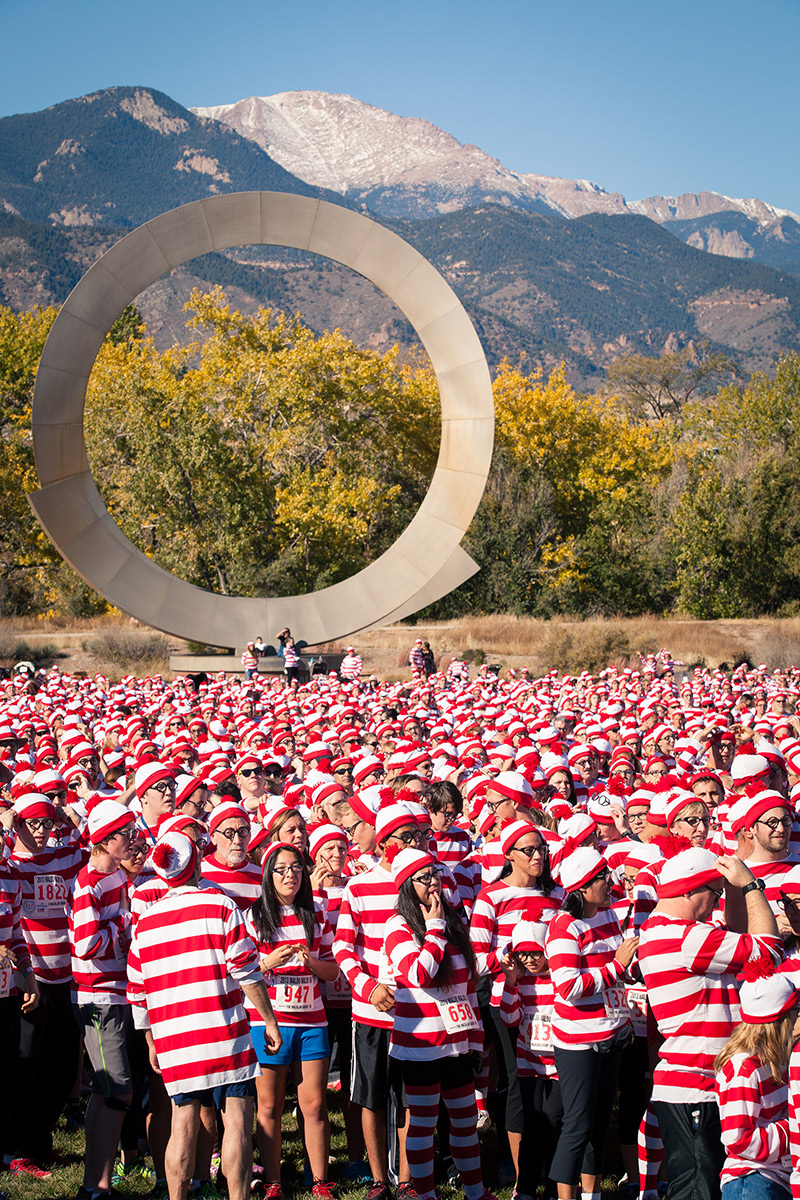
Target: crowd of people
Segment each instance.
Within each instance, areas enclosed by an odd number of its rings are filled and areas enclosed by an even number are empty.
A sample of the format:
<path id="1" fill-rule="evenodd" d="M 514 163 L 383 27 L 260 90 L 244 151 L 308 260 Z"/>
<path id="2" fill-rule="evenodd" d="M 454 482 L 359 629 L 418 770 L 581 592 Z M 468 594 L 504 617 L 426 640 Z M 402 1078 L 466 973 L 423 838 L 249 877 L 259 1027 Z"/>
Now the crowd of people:
<path id="1" fill-rule="evenodd" d="M 84 1179 L 77 1200 L 111 1196 L 120 1180 L 148 1180 L 154 1200 L 282 1198 L 282 1125 L 295 1096 L 310 1194 L 317 1200 L 362 1183 L 368 1200 L 434 1200 L 437 1183 L 459 1186 L 468 1200 L 494 1200 L 486 1185 L 514 1184 L 516 1200 L 599 1200 L 608 1143 L 617 1139 L 623 1171 L 617 1190 L 637 1200 L 772 1200 L 800 1191 L 800 819 L 800 669 L 678 672 L 666 652 L 592 676 L 470 673 L 426 670 L 418 642 L 406 682 L 363 680 L 359 663 L 307 682 L 259 675 L 257 656 L 242 678 L 78 678 L 53 670 L 0 683 L 0 1136 L 4 1169 L 19 1178 L 44 1179 L 62 1167 L 52 1139 L 58 1120 L 85 1127 Z M 340 1096 L 347 1152 L 332 1157 L 327 1098 L 333 1086 Z"/>

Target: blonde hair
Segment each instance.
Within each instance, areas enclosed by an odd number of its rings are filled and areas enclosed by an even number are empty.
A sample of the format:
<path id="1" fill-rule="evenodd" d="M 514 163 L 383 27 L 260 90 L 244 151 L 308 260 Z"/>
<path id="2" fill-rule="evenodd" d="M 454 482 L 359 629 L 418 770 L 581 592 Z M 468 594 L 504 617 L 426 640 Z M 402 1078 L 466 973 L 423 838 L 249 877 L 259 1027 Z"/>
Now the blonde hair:
<path id="1" fill-rule="evenodd" d="M 717 1074 L 734 1055 L 741 1053 L 758 1058 L 762 1065 L 769 1067 L 775 1082 L 781 1082 L 787 1068 L 792 1048 L 792 1035 L 797 1016 L 794 1009 L 777 1021 L 761 1024 L 741 1022 L 715 1060 L 714 1069 Z"/>

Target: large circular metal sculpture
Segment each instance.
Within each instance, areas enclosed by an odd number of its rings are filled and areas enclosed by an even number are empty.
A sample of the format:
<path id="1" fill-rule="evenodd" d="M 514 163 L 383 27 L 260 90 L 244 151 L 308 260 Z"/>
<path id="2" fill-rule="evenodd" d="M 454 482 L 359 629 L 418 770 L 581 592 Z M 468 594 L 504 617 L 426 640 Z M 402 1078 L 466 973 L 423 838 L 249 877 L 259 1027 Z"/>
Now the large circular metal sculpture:
<path id="1" fill-rule="evenodd" d="M 33 404 L 33 442 L 41 489 L 28 497 L 38 520 L 64 559 L 99 593 L 125 612 L 164 632 L 211 645 L 241 647 L 257 633 L 272 639 L 282 626 L 291 625 L 310 644 L 336 639 L 410 614 L 458 586 L 479 568 L 459 546 L 483 494 L 492 454 L 495 413 L 488 368 L 478 336 L 452 289 L 429 262 L 401 238 L 364 216 L 327 202 L 285 193 L 249 192 L 212 197 L 174 209 L 148 222 L 119 241 L 94 264 L 72 291 L 53 325 L 39 364 Z M 88 379 L 101 344 L 119 314 L 150 284 L 179 265 L 205 253 L 248 244 L 272 244 L 314 252 L 352 268 L 380 288 L 409 319 L 430 357 L 440 390 L 442 425 L 439 459 L 427 495 L 407 529 L 380 558 L 349 579 L 314 593 L 283 598 L 244 598 L 211 594 L 171 575 L 141 553 L 118 528 L 105 506 L 89 470 L 84 441 L 83 414 Z"/>

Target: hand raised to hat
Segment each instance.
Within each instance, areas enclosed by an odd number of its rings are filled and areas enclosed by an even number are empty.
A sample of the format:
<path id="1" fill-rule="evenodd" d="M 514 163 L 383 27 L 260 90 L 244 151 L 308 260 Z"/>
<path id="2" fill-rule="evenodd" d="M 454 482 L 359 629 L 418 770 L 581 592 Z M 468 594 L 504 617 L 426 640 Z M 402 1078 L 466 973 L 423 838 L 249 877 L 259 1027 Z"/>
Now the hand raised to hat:
<path id="1" fill-rule="evenodd" d="M 717 859 L 717 866 L 726 883 L 733 887 L 741 888 L 754 881 L 753 873 L 742 860 L 735 856 L 722 856 Z"/>

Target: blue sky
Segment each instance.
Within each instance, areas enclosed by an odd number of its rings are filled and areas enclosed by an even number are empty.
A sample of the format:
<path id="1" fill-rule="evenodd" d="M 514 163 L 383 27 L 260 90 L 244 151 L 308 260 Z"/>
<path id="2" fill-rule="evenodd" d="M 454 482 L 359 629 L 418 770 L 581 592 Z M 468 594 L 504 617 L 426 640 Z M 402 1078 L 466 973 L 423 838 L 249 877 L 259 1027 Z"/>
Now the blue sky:
<path id="1" fill-rule="evenodd" d="M 31 111 L 114 84 L 146 84 L 188 106 L 230 102 L 250 95 L 302 89 L 344 92 L 404 116 L 423 116 L 465 142 L 473 142 L 515 170 L 593 180 L 630 198 L 711 189 L 735 196 L 754 196 L 800 213 L 797 119 L 800 108 L 796 56 L 800 38 L 800 0 L 677 0 L 667 5 L 648 0 L 500 0 L 492 5 L 474 0 L 408 0 L 390 5 L 376 0 L 303 0 L 295 5 L 264 0 L 137 0 L 123 4 L 116 0 L 34 0 L 29 4 L 0 0 L 5 55 L 0 76 L 0 115 Z"/>

